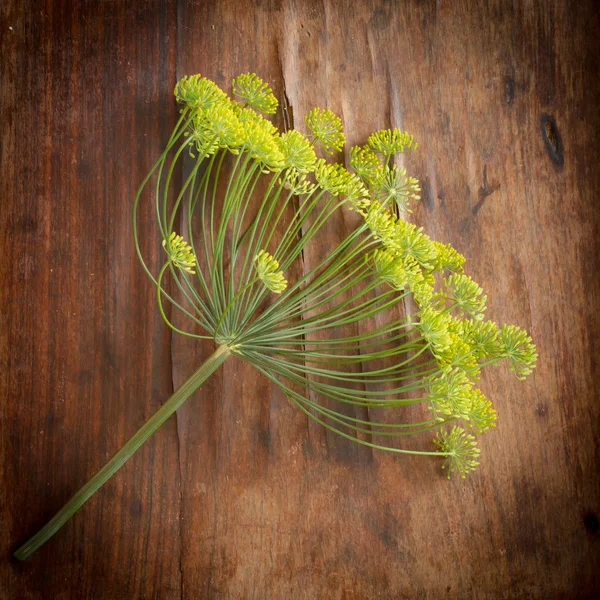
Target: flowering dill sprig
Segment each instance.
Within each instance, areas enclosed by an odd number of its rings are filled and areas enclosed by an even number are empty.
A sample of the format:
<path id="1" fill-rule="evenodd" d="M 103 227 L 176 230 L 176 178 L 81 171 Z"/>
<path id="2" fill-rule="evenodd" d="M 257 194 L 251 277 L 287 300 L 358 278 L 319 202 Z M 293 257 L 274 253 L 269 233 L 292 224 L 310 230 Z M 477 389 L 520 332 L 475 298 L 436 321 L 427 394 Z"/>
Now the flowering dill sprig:
<path id="1" fill-rule="evenodd" d="M 364 217 L 367 212 L 371 202 L 369 192 L 360 179 L 356 174 L 350 173 L 347 179 L 345 187 L 342 193 L 349 205 L 350 209 L 359 213 Z"/>
<path id="2" fill-rule="evenodd" d="M 246 138 L 246 131 L 232 109 L 226 103 L 213 105 L 202 112 L 200 117 L 203 123 L 204 134 L 206 138 L 214 140 L 216 147 L 224 149 L 228 149 L 233 153 L 239 153 L 239 148 L 244 142 Z"/>
<path id="3" fill-rule="evenodd" d="M 94 492 L 98 490 L 203 381 L 233 354 L 253 365 L 308 417 L 323 427 L 357 444 L 398 453 L 442 457 L 447 471 L 464 477 L 478 465 L 479 453 L 474 436 L 494 427 L 497 417 L 491 403 L 475 385 L 483 368 L 504 361 L 520 380 L 532 372 L 538 355 L 530 336 L 521 328 L 482 320 L 486 301 L 482 289 L 464 273 L 465 258 L 448 244 L 432 240 L 423 229 L 400 216 L 418 196 L 418 182 L 398 166 L 390 166 L 391 156 L 417 146 L 411 135 L 394 128 L 370 134 L 367 145 L 350 150 L 350 173 L 344 165 L 317 158 L 312 144 L 318 142 L 328 154 L 341 151 L 345 142 L 341 120 L 329 110 L 315 108 L 304 117 L 310 136 L 292 130 L 282 134 L 263 114 L 273 114 L 278 104 L 268 84 L 251 72 L 233 79 L 234 100 L 209 79 L 196 75 L 183 77 L 174 88 L 182 113 L 159 159 L 143 181 L 134 204 L 134 241 L 144 269 L 156 286 L 158 307 L 164 320 L 176 333 L 218 344 L 218 348 L 126 444 L 65 506 L 52 520 L 15 553 L 25 559 L 59 529 Z M 144 261 L 137 235 L 137 209 L 151 179 L 158 228 L 167 259 L 157 269 Z M 349 212 L 355 211 L 356 228 L 335 245 L 322 229 L 336 212 L 344 222 Z M 395 409 L 420 403 L 431 411 L 425 421 L 408 421 Z M 173 173 L 187 153 L 191 156 L 180 188 L 175 190 Z M 404 436 L 420 436 L 426 444 L 437 430 L 433 448 L 403 445 Z M 319 256 L 312 268 L 305 263 L 304 256 Z M 176 311 L 181 317 L 175 326 L 171 319 Z M 184 226 L 186 239 L 174 231 Z M 453 424 L 459 420 L 472 434 Z M 305 252 L 315 240 L 315 252 Z M 163 303 L 170 302 L 172 311 L 164 310 Z"/>
<path id="4" fill-rule="evenodd" d="M 381 242 L 383 246 L 389 248 L 394 246 L 396 218 L 391 212 L 374 199 L 369 205 L 369 209 L 365 217 L 365 222 L 371 233 L 377 240 Z"/>
<path id="5" fill-rule="evenodd" d="M 351 179 L 351 174 L 340 163 L 329 163 L 322 159 L 318 159 L 315 164 L 314 172 L 316 180 L 320 187 L 332 196 L 336 196 L 345 192 Z"/>
<path id="6" fill-rule="evenodd" d="M 376 249 L 371 255 L 371 259 L 374 271 L 381 280 L 385 282 L 393 288 L 399 291 L 404 290 L 408 282 L 407 274 L 402 261 L 386 250 L 382 249 Z"/>
<path id="7" fill-rule="evenodd" d="M 471 392 L 471 405 L 468 416 L 467 424 L 475 433 L 480 434 L 491 428 L 496 426 L 496 412 L 493 407 L 491 401 L 485 397 L 481 390 L 474 388 Z"/>
<path id="8" fill-rule="evenodd" d="M 463 273 L 463 266 L 466 261 L 465 257 L 449 244 L 444 244 L 437 241 L 432 241 L 436 254 L 435 269 L 438 271 L 446 270 L 450 272 Z"/>
<path id="9" fill-rule="evenodd" d="M 245 137 L 244 144 L 244 148 L 252 158 L 258 161 L 264 165 L 266 169 L 276 171 L 284 167 L 284 157 L 277 143 L 270 132 L 268 122 L 263 120 L 257 122 L 244 124 Z"/>
<path id="10" fill-rule="evenodd" d="M 285 179 L 280 179 L 279 182 L 286 190 L 289 190 L 292 195 L 296 196 L 311 195 L 317 188 L 317 186 L 307 179 L 306 175 L 302 174 L 295 169 L 291 168 L 288 172 Z"/>
<path id="11" fill-rule="evenodd" d="M 388 242 L 388 246 L 394 250 L 400 257 L 412 256 L 426 272 L 433 270 L 437 253 L 429 237 L 423 231 L 423 227 L 418 227 L 402 219 L 397 219 L 394 232 L 392 237 Z"/>
<path id="12" fill-rule="evenodd" d="M 464 274 L 454 274 L 444 280 L 448 299 L 462 312 L 477 320 L 483 319 L 483 314 L 486 308 L 486 298 L 481 287 L 468 276 Z"/>
<path id="13" fill-rule="evenodd" d="M 457 367 L 468 374 L 469 378 L 474 381 L 479 379 L 480 367 L 473 347 L 466 338 L 464 332 L 464 321 L 449 316 L 448 323 L 448 330 L 450 338 L 450 343 L 448 347 L 436 354 L 437 364 L 443 369 Z"/>
<path id="14" fill-rule="evenodd" d="M 432 384 L 429 391 L 430 404 L 433 411 L 437 415 L 465 419 L 469 419 L 473 403 L 472 389 L 472 385 L 464 371 L 458 368 L 454 368 L 443 374 L 436 380 Z"/>
<path id="15" fill-rule="evenodd" d="M 444 312 L 439 311 L 429 306 L 427 306 L 420 311 L 419 316 L 419 321 L 417 326 L 423 337 L 431 347 L 431 351 L 436 356 L 448 349 L 451 344 L 451 338 L 448 330 L 449 316 Z"/>
<path id="16" fill-rule="evenodd" d="M 474 356 L 479 360 L 489 360 L 498 358 L 502 352 L 500 344 L 500 330 L 497 324 L 493 321 L 475 320 L 466 320 L 463 331 L 463 335 L 472 347 Z"/>

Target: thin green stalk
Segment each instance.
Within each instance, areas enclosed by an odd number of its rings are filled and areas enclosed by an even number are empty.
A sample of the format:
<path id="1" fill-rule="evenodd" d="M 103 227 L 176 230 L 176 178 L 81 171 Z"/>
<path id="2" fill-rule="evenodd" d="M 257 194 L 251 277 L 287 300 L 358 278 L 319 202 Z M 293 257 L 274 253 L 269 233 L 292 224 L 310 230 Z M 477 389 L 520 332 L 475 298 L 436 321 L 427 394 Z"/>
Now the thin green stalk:
<path id="1" fill-rule="evenodd" d="M 269 379 L 279 386 L 283 390 L 293 403 L 297 405 L 300 410 L 309 417 L 324 427 L 336 433 L 345 438 L 372 448 L 390 451 L 405 454 L 410 454 L 430 456 L 448 456 L 450 453 L 437 451 L 422 451 L 410 450 L 380 445 L 365 441 L 345 433 L 326 423 L 314 415 L 302 405 L 302 402 L 306 402 L 306 398 L 281 384 L 281 382 L 267 371 L 259 367 L 256 368 L 265 375 Z"/>
<path id="2" fill-rule="evenodd" d="M 168 298 L 170 298 L 162 288 L 162 278 L 167 268 L 171 265 L 171 261 L 167 261 L 162 267 L 157 280 L 157 299 L 159 311 L 166 324 L 174 331 L 188 337 L 192 337 L 198 339 L 212 339 L 212 337 L 189 333 L 174 326 L 166 314 L 162 302 L 162 296 L 164 295 Z M 192 320 L 198 324 L 206 330 L 211 329 L 204 324 L 195 316 L 191 316 Z"/>
<path id="3" fill-rule="evenodd" d="M 227 346 L 220 346 L 167 401 L 128 441 L 101 470 L 96 473 L 60 510 L 52 519 L 14 553 L 15 557 L 20 560 L 25 560 L 52 537 L 102 485 L 108 481 L 142 445 L 231 354 L 231 349 Z"/>

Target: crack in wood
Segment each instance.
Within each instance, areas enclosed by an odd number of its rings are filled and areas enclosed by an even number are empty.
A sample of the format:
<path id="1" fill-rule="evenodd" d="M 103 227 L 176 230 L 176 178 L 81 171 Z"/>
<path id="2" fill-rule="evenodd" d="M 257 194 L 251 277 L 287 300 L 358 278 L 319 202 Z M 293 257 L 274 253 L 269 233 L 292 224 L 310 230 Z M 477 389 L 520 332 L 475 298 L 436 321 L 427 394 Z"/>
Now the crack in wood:
<path id="1" fill-rule="evenodd" d="M 541 127 L 542 137 L 551 159 L 555 164 L 563 166 L 564 161 L 562 143 L 554 117 L 546 114 L 541 116 Z"/>
<path id="2" fill-rule="evenodd" d="M 500 188 L 500 184 L 501 183 L 497 182 L 490 184 L 488 180 L 487 171 L 487 165 L 484 165 L 483 174 L 483 185 L 479 189 L 478 193 L 480 198 L 478 202 L 474 205 L 471 211 L 474 216 L 479 212 L 487 198 Z"/>
<path id="3" fill-rule="evenodd" d="M 282 72 L 283 90 L 283 100 L 282 104 L 283 120 L 283 127 L 285 132 L 294 129 L 294 124 L 293 107 L 290 102 L 285 84 L 285 80 Z"/>

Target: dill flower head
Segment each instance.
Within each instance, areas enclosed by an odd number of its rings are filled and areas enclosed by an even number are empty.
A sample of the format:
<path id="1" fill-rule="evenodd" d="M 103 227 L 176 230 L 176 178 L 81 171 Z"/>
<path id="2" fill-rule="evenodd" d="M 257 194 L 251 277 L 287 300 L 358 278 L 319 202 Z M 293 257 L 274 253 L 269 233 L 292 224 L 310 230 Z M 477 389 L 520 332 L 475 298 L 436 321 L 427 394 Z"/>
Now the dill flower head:
<path id="1" fill-rule="evenodd" d="M 299 196 L 312 194 L 317 188 L 316 184 L 314 184 L 307 179 L 306 175 L 300 173 L 292 168 L 287 171 L 285 179 L 280 180 L 280 181 L 284 188 L 288 190 L 294 195 Z"/>
<path id="2" fill-rule="evenodd" d="M 271 123 L 263 119 L 253 121 L 249 120 L 242 123 L 244 128 L 245 136 L 243 147 L 253 159 L 263 164 L 266 170 L 276 171 L 281 170 L 284 166 L 284 157 L 274 136 L 273 136 Z"/>
<path id="3" fill-rule="evenodd" d="M 177 83 L 174 90 L 174 94 L 178 102 L 185 104 L 190 108 L 195 109 L 206 109 L 212 106 L 216 103 L 227 99 L 227 95 L 213 82 L 205 78 L 199 75 L 186 76 L 182 77 Z"/>
<path id="4" fill-rule="evenodd" d="M 381 241 L 383 245 L 389 248 L 394 246 L 394 242 L 396 218 L 388 209 L 383 206 L 376 200 L 372 200 L 369 205 L 368 211 L 365 217 L 365 222 L 372 234 L 377 240 Z"/>
<path id="5" fill-rule="evenodd" d="M 481 287 L 468 276 L 464 274 L 454 274 L 444 280 L 447 291 L 447 296 L 456 306 L 460 311 L 465 313 L 477 320 L 483 319 L 483 313 L 486 308 L 486 298 Z"/>
<path id="6" fill-rule="evenodd" d="M 420 311 L 420 318 L 417 326 L 426 341 L 431 345 L 433 354 L 437 355 L 449 348 L 451 341 L 448 329 L 449 317 L 446 313 L 437 310 L 431 306 L 427 306 Z"/>
<path id="7" fill-rule="evenodd" d="M 455 327 L 455 319 L 450 316 L 448 328 L 451 342 L 445 350 L 439 352 L 437 356 L 438 363 L 442 368 L 449 367 L 458 367 L 469 373 L 469 377 L 473 380 L 477 379 L 479 375 L 479 368 L 476 355 L 473 350 L 473 347 L 463 333 L 456 332 Z"/>
<path id="8" fill-rule="evenodd" d="M 233 94 L 241 98 L 246 101 L 247 105 L 265 114 L 273 114 L 277 111 L 278 102 L 273 93 L 269 85 L 254 73 L 246 73 L 240 75 L 233 79 L 232 84 Z"/>
<path id="9" fill-rule="evenodd" d="M 456 368 L 452 368 L 432 383 L 429 393 L 430 407 L 436 416 L 441 415 L 445 417 L 451 417 L 464 419 L 468 419 L 472 406 L 472 385 L 464 371 Z"/>
<path id="10" fill-rule="evenodd" d="M 469 411 L 467 425 L 471 428 L 478 434 L 482 433 L 496 425 L 497 416 L 490 400 L 486 398 L 484 394 L 477 388 L 471 389 L 471 407 Z"/>
<path id="11" fill-rule="evenodd" d="M 434 291 L 432 277 L 423 273 L 423 271 L 421 267 L 412 255 L 406 255 L 403 259 L 403 263 L 407 278 L 407 287 L 412 292 L 414 299 L 421 308 L 429 307 L 433 301 Z"/>
<path id="12" fill-rule="evenodd" d="M 296 130 L 291 130 L 276 138 L 282 154 L 285 168 L 294 168 L 298 173 L 305 174 L 312 172 L 314 166 L 316 161 L 316 156 L 311 144 L 307 138 L 301 133 Z"/>
<path id="13" fill-rule="evenodd" d="M 417 145 L 414 140 L 413 136 L 396 128 L 377 131 L 368 137 L 368 143 L 372 150 L 387 157 L 404 151 L 410 149 L 416 149 Z"/>
<path id="14" fill-rule="evenodd" d="M 413 257 L 426 271 L 430 271 L 434 269 L 437 252 L 430 239 L 423 231 L 423 227 L 417 227 L 403 219 L 399 218 L 396 221 L 394 234 L 388 245 L 391 247 L 403 257 L 409 255 Z"/>
<path id="15" fill-rule="evenodd" d="M 407 274 L 402 261 L 389 252 L 383 249 L 377 249 L 372 253 L 370 258 L 373 269 L 378 277 L 395 289 L 401 291 L 404 289 L 408 281 Z"/>
<path id="16" fill-rule="evenodd" d="M 257 275 L 267 288 L 278 295 L 285 290 L 288 283 L 279 267 L 279 263 L 274 257 L 264 250 L 261 249 L 255 257 Z"/>
<path id="17" fill-rule="evenodd" d="M 206 158 L 214 154 L 218 149 L 218 143 L 215 136 L 210 134 L 207 129 L 204 115 L 204 111 L 198 110 L 194 113 L 190 126 L 190 129 L 183 134 L 187 137 L 187 142 L 190 146 L 189 153 L 195 159 L 195 155 L 192 149 L 192 145 L 201 158 Z"/>
<path id="18" fill-rule="evenodd" d="M 166 240 L 163 240 L 162 245 L 169 256 L 170 260 L 179 268 L 191 274 L 195 274 L 194 268 L 196 264 L 196 258 L 190 245 L 184 240 L 182 236 L 172 232 Z"/>
<path id="19" fill-rule="evenodd" d="M 237 154 L 239 148 L 245 140 L 245 131 L 242 125 L 232 109 L 224 103 L 216 103 L 200 114 L 203 121 L 204 135 L 208 140 L 212 140 L 215 145 L 220 148 L 226 148 Z"/>
<path id="20" fill-rule="evenodd" d="M 326 191 L 333 196 L 345 193 L 349 184 L 352 180 L 351 175 L 342 164 L 336 163 L 329 163 L 322 159 L 318 159 L 315 164 L 314 172 L 317 183 Z"/>
<path id="21" fill-rule="evenodd" d="M 374 172 L 375 193 L 380 200 L 384 202 L 390 199 L 394 201 L 400 210 L 408 213 L 412 212 L 410 205 L 410 200 L 420 200 L 420 186 L 418 180 L 412 177 L 407 176 L 405 167 L 395 165 L 390 168 L 387 167 L 381 170 L 379 176 L 375 178 Z"/>
<path id="22" fill-rule="evenodd" d="M 512 325 L 503 325 L 500 334 L 500 353 L 509 360 L 509 368 L 519 379 L 523 380 L 534 370 L 538 355 L 536 348 L 527 332 L 516 326 Z"/>
<path id="23" fill-rule="evenodd" d="M 436 251 L 435 269 L 439 271 L 446 270 L 451 272 L 462 273 L 463 271 L 463 266 L 466 261 L 465 257 L 461 254 L 449 244 L 445 244 L 435 241 L 431 241 Z"/>
<path id="24" fill-rule="evenodd" d="M 241 124 L 245 127 L 252 125 L 262 128 L 267 133 L 275 138 L 279 136 L 279 132 L 275 126 L 267 119 L 251 108 L 243 106 L 236 102 L 232 102 L 231 106 Z"/>
<path id="25" fill-rule="evenodd" d="M 365 221 L 375 238 L 381 241 L 388 250 L 404 259 L 409 256 L 413 257 L 417 263 L 427 271 L 434 270 L 437 252 L 429 237 L 423 233 L 423 229 L 419 228 L 403 219 L 394 215 L 378 201 L 374 200 L 369 203 L 369 209 L 365 217 Z"/>
<path id="26" fill-rule="evenodd" d="M 480 451 L 476 444 L 474 436 L 467 433 L 462 428 L 455 426 L 449 432 L 445 431 L 439 432 L 434 441 L 440 452 L 446 456 L 446 460 L 442 468 L 448 468 L 448 479 L 455 470 L 463 478 L 478 466 Z"/>
<path id="27" fill-rule="evenodd" d="M 304 117 L 305 124 L 315 139 L 320 141 L 322 147 L 327 153 L 332 154 L 336 151 L 341 151 L 345 143 L 345 138 L 342 125 L 340 118 L 328 109 L 314 108 Z"/>
<path id="28" fill-rule="evenodd" d="M 369 193 L 360 179 L 357 175 L 350 172 L 343 193 L 352 210 L 354 210 L 365 216 L 370 204 L 370 198 Z"/>
<path id="29" fill-rule="evenodd" d="M 361 180 L 368 184 L 373 184 L 378 178 L 378 170 L 380 167 L 380 159 L 372 152 L 368 146 L 353 146 L 350 151 L 350 166 Z"/>
<path id="30" fill-rule="evenodd" d="M 472 346 L 474 355 L 479 359 L 488 360 L 496 358 L 501 355 L 500 339 L 500 330 L 498 326 L 495 322 L 487 320 L 469 320 L 465 322 L 465 334 Z"/>

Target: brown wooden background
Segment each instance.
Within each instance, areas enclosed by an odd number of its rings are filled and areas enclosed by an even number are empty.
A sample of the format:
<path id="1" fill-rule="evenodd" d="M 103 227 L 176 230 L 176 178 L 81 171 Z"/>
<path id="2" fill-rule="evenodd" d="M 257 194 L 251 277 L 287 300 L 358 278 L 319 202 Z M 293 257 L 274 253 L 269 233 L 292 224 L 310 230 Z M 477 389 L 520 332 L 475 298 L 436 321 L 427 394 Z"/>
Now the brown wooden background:
<path id="1" fill-rule="evenodd" d="M 230 598 L 600 598 L 599 349 L 599 141 L 598 22 L 595 2 L 327 1 L 32 2 L 1 3 L 0 340 L 0 597 L 45 599 Z M 373 129 L 398 125 L 414 133 L 421 147 L 405 161 L 423 183 L 423 200 L 414 217 L 434 238 L 451 242 L 469 258 L 470 273 L 489 291 L 489 315 L 530 329 L 541 358 L 535 375 L 522 385 L 504 369 L 492 372 L 483 383 L 499 411 L 499 427 L 482 438 L 482 466 L 468 481 L 445 480 L 436 461 L 366 452 L 324 435 L 239 360 L 230 360 L 53 540 L 24 565 L 11 560 L 11 552 L 51 516 L 113 453 L 213 348 L 172 338 L 156 310 L 153 292 L 134 255 L 130 216 L 134 191 L 166 141 L 177 114 L 171 88 L 180 75 L 201 72 L 225 86 L 234 75 L 250 69 L 269 80 L 281 101 L 286 96 L 297 123 L 314 104 L 330 108 L 342 115 L 350 143 L 362 142 Z M 154 226 L 147 220 L 141 230 L 155 258 L 160 250 Z"/>

